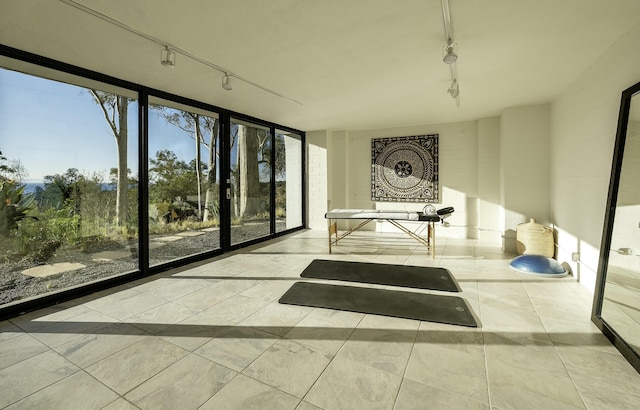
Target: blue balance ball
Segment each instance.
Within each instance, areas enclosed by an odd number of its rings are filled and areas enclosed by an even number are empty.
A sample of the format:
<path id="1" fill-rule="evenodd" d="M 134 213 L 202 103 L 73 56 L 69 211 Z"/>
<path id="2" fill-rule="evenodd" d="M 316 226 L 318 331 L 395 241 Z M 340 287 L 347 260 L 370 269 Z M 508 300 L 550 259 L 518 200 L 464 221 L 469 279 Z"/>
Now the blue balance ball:
<path id="1" fill-rule="evenodd" d="M 543 275 L 550 277 L 562 277 L 567 275 L 565 268 L 554 259 L 539 255 L 522 255 L 513 259 L 510 263 L 510 267 L 521 273 Z"/>

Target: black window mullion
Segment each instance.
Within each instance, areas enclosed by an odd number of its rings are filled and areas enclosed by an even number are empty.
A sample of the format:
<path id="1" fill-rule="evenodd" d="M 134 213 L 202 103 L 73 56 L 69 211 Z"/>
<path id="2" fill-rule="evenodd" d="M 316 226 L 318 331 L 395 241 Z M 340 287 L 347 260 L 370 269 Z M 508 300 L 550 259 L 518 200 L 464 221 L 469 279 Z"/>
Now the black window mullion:
<path id="1" fill-rule="evenodd" d="M 230 189 L 230 180 L 231 174 L 230 170 L 231 140 L 231 116 L 227 112 L 222 112 L 219 117 L 220 121 L 220 178 L 219 190 L 220 206 L 220 241 L 222 250 L 227 251 L 231 246 L 231 212 L 230 199 L 227 198 L 227 190 Z"/>
<path id="2" fill-rule="evenodd" d="M 276 232 L 276 179 L 275 175 L 276 167 L 276 131 L 274 127 L 270 127 L 271 137 L 271 145 L 270 152 L 271 157 L 270 194 L 270 232 L 273 236 Z"/>
<path id="3" fill-rule="evenodd" d="M 149 267 L 149 103 L 149 95 L 219 113 L 220 129 L 219 167 L 220 177 L 219 191 L 220 205 L 220 240 L 222 252 L 231 250 L 231 201 L 227 199 L 226 192 L 230 185 L 227 181 L 230 177 L 230 159 L 231 117 L 237 118 L 267 127 L 271 130 L 271 151 L 270 224 L 271 237 L 278 234 L 276 230 L 276 155 L 275 132 L 276 127 L 302 136 L 302 185 L 303 227 L 307 225 L 306 207 L 307 199 L 304 194 L 306 185 L 306 148 L 304 144 L 305 133 L 263 120 L 194 100 L 94 71 L 0 44 L 0 56 L 2 56 L 91 80 L 138 92 L 138 184 L 137 188 L 138 202 L 138 270 L 91 283 L 72 289 L 66 289 L 37 298 L 9 306 L 0 306 L 0 320 L 14 316 L 18 313 L 50 305 L 135 279 L 141 274 L 146 275 L 194 261 L 200 257 L 188 257 L 160 267 Z M 260 242 L 269 238 L 258 238 L 255 240 L 232 247 L 238 248 Z"/>
<path id="4" fill-rule="evenodd" d="M 148 99 L 148 94 L 143 92 L 139 92 L 138 115 L 138 216 L 138 260 L 140 272 L 145 275 L 149 272 L 149 220 L 148 216 L 149 208 L 148 163 L 149 165 L 148 157 L 148 116 L 149 112 Z"/>
<path id="5" fill-rule="evenodd" d="M 307 170 L 306 161 L 306 136 L 305 132 L 300 134 L 301 140 L 301 165 L 300 169 L 301 175 L 301 195 L 302 217 L 302 227 L 305 228 L 307 227 L 307 205 L 306 184 L 307 179 L 306 168 Z"/>

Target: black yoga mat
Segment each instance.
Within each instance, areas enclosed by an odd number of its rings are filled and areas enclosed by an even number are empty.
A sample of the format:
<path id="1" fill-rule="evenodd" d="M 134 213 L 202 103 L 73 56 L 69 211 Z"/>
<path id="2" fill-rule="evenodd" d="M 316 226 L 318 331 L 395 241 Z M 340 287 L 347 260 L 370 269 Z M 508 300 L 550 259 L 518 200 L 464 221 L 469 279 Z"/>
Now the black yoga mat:
<path id="1" fill-rule="evenodd" d="M 306 278 L 324 279 L 405 287 L 443 291 L 460 292 L 460 288 L 448 269 L 435 267 L 427 267 L 369 263 L 326 260 L 315 259 L 299 276 Z"/>
<path id="2" fill-rule="evenodd" d="M 278 300 L 282 304 L 297 305 L 388 316 L 472 327 L 477 327 L 477 324 L 469 306 L 464 299 L 456 296 L 446 296 L 420 293 L 349 286 L 330 285 L 317 283 L 297 282 Z"/>

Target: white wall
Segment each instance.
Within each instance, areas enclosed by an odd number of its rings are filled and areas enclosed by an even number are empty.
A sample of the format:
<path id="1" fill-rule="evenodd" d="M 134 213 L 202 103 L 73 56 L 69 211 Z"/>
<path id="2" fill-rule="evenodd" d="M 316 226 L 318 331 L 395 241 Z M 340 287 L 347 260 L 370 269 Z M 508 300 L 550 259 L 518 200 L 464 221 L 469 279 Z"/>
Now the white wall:
<path id="1" fill-rule="evenodd" d="M 327 146 L 328 152 L 327 172 L 329 180 L 328 187 L 328 205 L 327 210 L 346 207 L 343 204 L 347 203 L 348 189 L 348 182 L 346 176 L 348 164 L 348 155 L 347 150 L 348 146 L 347 135 L 346 131 L 328 131 L 328 142 Z"/>
<path id="2" fill-rule="evenodd" d="M 419 211 L 425 204 L 397 204 L 373 203 L 370 197 L 371 171 L 370 142 L 372 138 L 429 134 L 440 134 L 440 170 L 441 202 L 437 207 L 454 206 L 449 228 L 438 226 L 438 235 L 495 240 L 515 238 L 516 225 L 535 217 L 541 224 L 552 224 L 557 230 L 556 256 L 559 261 L 569 263 L 576 278 L 593 291 L 596 275 L 621 91 L 640 81 L 640 54 L 636 51 L 640 40 L 640 24 L 624 36 L 574 82 L 572 86 L 548 104 L 506 108 L 499 117 L 457 123 L 358 131 L 321 131 L 306 134 L 312 139 L 320 136 L 326 150 L 322 151 L 326 169 L 311 176 L 311 164 L 321 164 L 323 159 L 313 159 L 311 145 L 309 152 L 309 227 L 326 229 L 324 214 L 329 208 L 384 208 L 390 206 Z M 326 198 L 314 201 L 319 189 L 313 186 L 314 181 L 324 186 Z M 572 253 L 580 253 L 580 262 L 572 262 Z M 326 172 L 329 182 L 322 180 L 322 172 Z M 381 224 L 376 224 L 380 230 L 391 229 Z"/>
<path id="3" fill-rule="evenodd" d="M 571 87 L 551 103 L 551 191 L 550 199 L 552 219 L 558 229 L 558 256 L 571 261 L 571 253 L 580 253 L 580 264 L 571 263 L 575 274 L 585 286 L 593 291 L 598 264 L 600 242 L 602 234 L 621 92 L 640 80 L 640 54 L 637 49 L 640 42 L 640 24 L 625 35 L 573 83 Z"/>
<path id="4" fill-rule="evenodd" d="M 328 207 L 328 169 L 327 164 L 328 158 L 327 154 L 328 136 L 326 131 L 306 132 L 307 156 L 307 228 L 327 230 L 327 223 L 323 217 Z"/>
<path id="5" fill-rule="evenodd" d="M 516 253 L 516 225 L 527 222 L 533 217 L 539 223 L 547 225 L 549 221 L 549 176 L 550 172 L 549 143 L 550 118 L 549 111 L 549 105 L 540 105 L 506 108 L 501 116 L 500 125 L 500 201 L 504 214 L 501 227 L 504 236 L 503 249 L 511 253 Z"/>
<path id="6" fill-rule="evenodd" d="M 286 176 L 285 182 L 286 186 L 285 204 L 286 208 L 286 229 L 289 229 L 301 226 L 303 218 L 302 201 L 302 178 L 299 172 L 294 172 L 290 171 Z M 300 153 L 302 147 L 302 143 L 298 136 L 294 137 L 286 135 L 284 137 L 286 170 L 300 170 L 302 165 Z"/>
<path id="7" fill-rule="evenodd" d="M 455 209 L 454 214 L 446 220 L 451 224 L 447 228 L 438 226 L 438 235 L 467 238 L 474 238 L 478 237 L 478 127 L 477 120 L 462 123 L 429 125 L 375 130 L 347 131 L 329 131 L 328 174 L 335 176 L 330 179 L 328 192 L 329 208 L 363 208 L 422 210 L 426 203 L 396 203 L 372 202 L 371 197 L 371 139 L 377 138 L 431 134 L 439 134 L 439 155 L 440 203 L 434 205 L 438 208 L 452 205 Z M 396 230 L 385 223 L 369 224 L 365 229 Z M 324 211 L 315 215 L 309 214 L 309 221 L 324 217 Z M 322 225 L 316 221 L 313 226 Z"/>
<path id="8" fill-rule="evenodd" d="M 499 228 L 503 225 L 500 220 L 501 213 L 500 198 L 500 117 L 478 119 L 478 196 L 479 200 L 478 207 L 478 229 L 479 239 L 492 242 L 500 242 L 504 231 Z"/>
<path id="9" fill-rule="evenodd" d="M 437 236 L 464 238 L 479 238 L 500 244 L 507 229 L 513 232 L 515 253 L 515 224 L 527 221 L 531 216 L 547 221 L 549 213 L 548 188 L 548 105 L 511 108 L 502 116 L 458 123 L 440 124 L 372 130 L 346 131 L 325 131 L 310 133 L 310 144 L 318 144 L 318 136 L 326 147 L 326 172 L 328 182 L 322 182 L 322 171 L 310 171 L 318 166 L 318 158 L 310 158 L 309 184 L 315 181 L 326 187 L 326 208 L 321 208 L 319 202 L 309 205 L 308 227 L 326 229 L 325 212 L 333 208 L 390 209 L 422 210 L 424 203 L 400 203 L 372 202 L 371 197 L 371 139 L 376 138 L 430 134 L 439 134 L 439 164 L 440 202 L 434 205 L 438 208 L 452 206 L 456 210 L 447 221 L 449 226 L 437 225 Z M 368 224 L 364 229 L 395 232 L 396 228 L 386 223 Z M 534 157 L 525 161 L 518 159 L 524 146 Z M 310 202 L 317 195 L 318 187 L 310 187 Z M 354 225 L 353 221 L 339 221 L 341 229 Z M 510 192 L 505 196 L 501 187 L 505 183 L 510 184 Z M 506 135 L 514 141 L 504 142 L 502 127 L 507 130 Z M 506 221 L 505 214 L 518 216 Z M 509 211 L 504 213 L 505 204 Z"/>

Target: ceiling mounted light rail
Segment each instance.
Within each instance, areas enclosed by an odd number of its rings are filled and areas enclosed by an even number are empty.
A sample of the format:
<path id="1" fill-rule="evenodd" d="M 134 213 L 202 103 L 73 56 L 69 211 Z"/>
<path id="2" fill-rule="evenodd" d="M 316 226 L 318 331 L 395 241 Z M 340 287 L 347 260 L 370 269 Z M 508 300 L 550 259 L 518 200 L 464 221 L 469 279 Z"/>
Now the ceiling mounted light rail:
<path id="1" fill-rule="evenodd" d="M 441 0 L 442 4 L 443 17 L 446 42 L 443 48 L 443 62 L 448 65 L 449 65 L 451 78 L 451 85 L 447 91 L 456 101 L 456 104 L 459 108 L 460 102 L 460 91 L 457 72 L 458 49 L 457 44 L 454 40 L 449 4 L 449 0 Z"/>
<path id="2" fill-rule="evenodd" d="M 184 56 L 216 70 L 225 74 L 225 77 L 231 77 L 244 82 L 271 94 L 301 106 L 303 105 L 301 102 L 246 78 L 214 63 L 199 57 L 186 50 L 169 43 L 151 35 L 143 32 L 80 3 L 73 0 L 59 0 L 60 2 L 93 16 L 103 21 L 113 25 L 165 48 L 162 53 L 169 52 L 173 53 L 173 60 L 167 57 L 166 62 L 173 61 L 173 65 L 165 62 L 164 54 L 162 55 L 161 60 L 162 65 L 175 67 L 175 54 L 178 53 Z"/>

